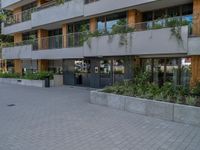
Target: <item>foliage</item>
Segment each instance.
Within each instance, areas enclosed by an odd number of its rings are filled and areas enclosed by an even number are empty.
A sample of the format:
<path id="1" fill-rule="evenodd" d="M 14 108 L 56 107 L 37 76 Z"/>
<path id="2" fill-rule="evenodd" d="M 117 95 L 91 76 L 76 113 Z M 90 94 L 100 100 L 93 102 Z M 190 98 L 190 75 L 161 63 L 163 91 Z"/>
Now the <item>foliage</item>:
<path id="1" fill-rule="evenodd" d="M 20 75 L 15 73 L 0 73 L 0 78 L 20 78 Z"/>
<path id="2" fill-rule="evenodd" d="M 53 74 L 52 72 L 48 72 L 44 71 L 45 72 L 38 72 L 34 73 L 30 72 L 25 73 L 25 75 L 21 76 L 19 75 L 21 74 L 11 73 L 0 73 L 0 78 L 17 78 L 21 79 L 36 80 L 43 80 L 48 77 L 51 79 L 53 79 Z"/>
<path id="3" fill-rule="evenodd" d="M 160 87 L 157 84 L 149 82 L 149 73 L 145 72 L 144 73 L 140 73 L 136 76 L 134 80 L 130 81 L 125 81 L 121 82 L 109 87 L 106 87 L 103 91 L 108 93 L 112 93 L 121 95 L 138 97 L 143 98 L 145 98 L 153 100 L 163 101 L 167 102 L 183 104 L 188 105 L 199 106 L 200 108 L 200 95 L 192 95 L 196 93 L 200 94 L 200 84 L 199 84 L 191 90 L 190 89 L 180 85 L 175 85 L 169 82 Z M 190 94 L 192 90 L 193 94 Z"/>
<path id="4" fill-rule="evenodd" d="M 44 71 L 42 72 L 31 73 L 27 73 L 21 78 L 25 79 L 34 80 L 43 80 L 48 77 L 51 79 L 53 79 L 53 73 Z"/>
<path id="5" fill-rule="evenodd" d="M 199 81 L 193 89 L 192 87 L 192 94 L 199 96 L 200 96 L 200 83 Z"/>

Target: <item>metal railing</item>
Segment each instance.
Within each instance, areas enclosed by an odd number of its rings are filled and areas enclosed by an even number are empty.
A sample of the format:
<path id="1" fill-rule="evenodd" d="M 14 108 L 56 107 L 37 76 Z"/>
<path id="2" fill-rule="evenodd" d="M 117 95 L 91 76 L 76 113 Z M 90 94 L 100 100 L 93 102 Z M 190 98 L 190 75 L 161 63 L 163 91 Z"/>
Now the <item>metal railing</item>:
<path id="1" fill-rule="evenodd" d="M 21 12 L 7 16 L 5 23 L 5 26 L 9 26 L 15 24 L 23 22 L 30 20 L 31 20 L 31 14 L 34 12 L 45 9 L 51 7 L 58 5 L 55 0 L 45 3 L 39 7 L 35 7 Z M 65 0 L 65 2 L 68 2 L 72 0 L 70 0 Z"/>
<path id="2" fill-rule="evenodd" d="M 11 15 L 10 14 L 7 18 L 6 16 L 5 26 L 7 26 L 23 22 L 30 20 L 31 20 L 31 14 L 36 11 L 37 11 L 37 8 L 35 7 L 15 14 Z"/>
<path id="3" fill-rule="evenodd" d="M 70 33 L 66 35 L 58 35 L 47 37 L 46 37 L 39 39 L 34 39 L 25 41 L 18 43 L 14 43 L 10 45 L 10 47 L 17 46 L 29 45 L 29 44 L 33 45 L 33 50 L 57 49 L 64 48 L 79 47 L 83 46 L 84 42 L 88 41 L 90 38 L 95 37 L 103 36 L 107 35 L 124 34 L 132 32 L 136 32 L 149 30 L 153 30 L 165 28 L 179 27 L 187 25 L 191 31 L 192 21 L 192 17 L 190 14 L 189 16 L 185 16 L 169 18 L 152 21 L 146 22 L 137 23 L 135 24 L 115 25 L 111 27 L 104 30 L 96 30 L 96 31 L 92 33 L 88 31 L 86 32 L 82 32 Z"/>

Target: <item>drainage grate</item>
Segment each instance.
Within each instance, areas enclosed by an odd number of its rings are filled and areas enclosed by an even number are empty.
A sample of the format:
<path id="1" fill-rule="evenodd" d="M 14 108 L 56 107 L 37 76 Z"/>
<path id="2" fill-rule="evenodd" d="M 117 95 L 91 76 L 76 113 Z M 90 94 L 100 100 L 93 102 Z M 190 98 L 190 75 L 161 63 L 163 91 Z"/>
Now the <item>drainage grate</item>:
<path id="1" fill-rule="evenodd" d="M 17 106 L 14 104 L 9 104 L 6 106 L 11 107 Z"/>

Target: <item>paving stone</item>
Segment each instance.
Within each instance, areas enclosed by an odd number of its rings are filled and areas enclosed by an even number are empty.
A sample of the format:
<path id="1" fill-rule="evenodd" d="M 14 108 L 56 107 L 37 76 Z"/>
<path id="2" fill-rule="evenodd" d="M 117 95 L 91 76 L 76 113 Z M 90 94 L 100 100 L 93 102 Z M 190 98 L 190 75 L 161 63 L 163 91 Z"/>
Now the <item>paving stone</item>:
<path id="1" fill-rule="evenodd" d="M 172 149 L 181 150 L 197 150 L 200 146 L 200 128 L 195 126 L 181 124 L 140 115 L 121 111 L 91 104 L 89 102 L 89 95 L 90 89 L 86 88 L 74 87 L 67 86 L 56 88 L 48 88 L 50 89 L 1 84 L 0 85 L 0 150 L 174 150 Z M 8 107 L 9 103 L 17 105 L 13 107 Z"/>

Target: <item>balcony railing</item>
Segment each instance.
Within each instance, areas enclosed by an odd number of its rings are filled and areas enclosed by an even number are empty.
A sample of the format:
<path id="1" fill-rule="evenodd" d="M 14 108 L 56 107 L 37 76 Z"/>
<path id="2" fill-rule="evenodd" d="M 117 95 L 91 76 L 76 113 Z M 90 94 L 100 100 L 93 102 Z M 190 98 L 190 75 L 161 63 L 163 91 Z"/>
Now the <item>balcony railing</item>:
<path id="1" fill-rule="evenodd" d="M 168 28 L 186 26 L 186 24 L 189 28 L 189 31 L 191 31 L 192 23 L 192 15 L 188 15 L 190 16 L 185 16 L 169 18 L 152 21 L 147 22 L 143 22 L 135 24 L 115 25 L 111 27 L 104 30 L 97 30 L 93 33 L 89 32 L 82 32 L 72 33 L 65 35 L 59 35 L 41 38 L 42 39 L 35 39 L 24 41 L 20 43 L 17 43 L 9 45 L 10 47 L 15 46 L 29 45 L 29 44 L 33 45 L 33 50 L 57 49 L 64 48 L 79 47 L 83 46 L 84 42 L 89 41 L 93 37 L 105 36 L 106 35 L 124 34 L 128 33 L 133 32 L 143 31 L 160 29 L 164 28 Z"/>
<path id="2" fill-rule="evenodd" d="M 40 10 L 46 9 L 50 7 L 52 7 L 58 5 L 60 5 L 55 1 L 57 0 L 54 0 L 50 1 L 41 5 L 41 6 L 37 8 L 38 12 Z M 68 2 L 73 0 L 64 0 L 64 2 Z"/>
<path id="3" fill-rule="evenodd" d="M 30 20 L 31 20 L 31 14 L 34 12 L 48 8 L 53 6 L 58 5 L 55 0 L 52 0 L 52 1 L 45 3 L 39 7 L 35 7 L 21 12 L 11 15 L 10 15 L 6 18 L 5 25 L 6 26 L 7 26 L 23 22 Z M 65 0 L 65 2 L 68 2 L 72 0 L 70 0 Z"/>
<path id="4" fill-rule="evenodd" d="M 5 22 L 5 26 L 7 26 L 23 22 L 30 20 L 31 20 L 31 14 L 36 11 L 37 11 L 37 8 L 35 7 L 21 12 L 19 13 L 17 13 L 13 15 L 11 15 L 7 17 Z"/>

